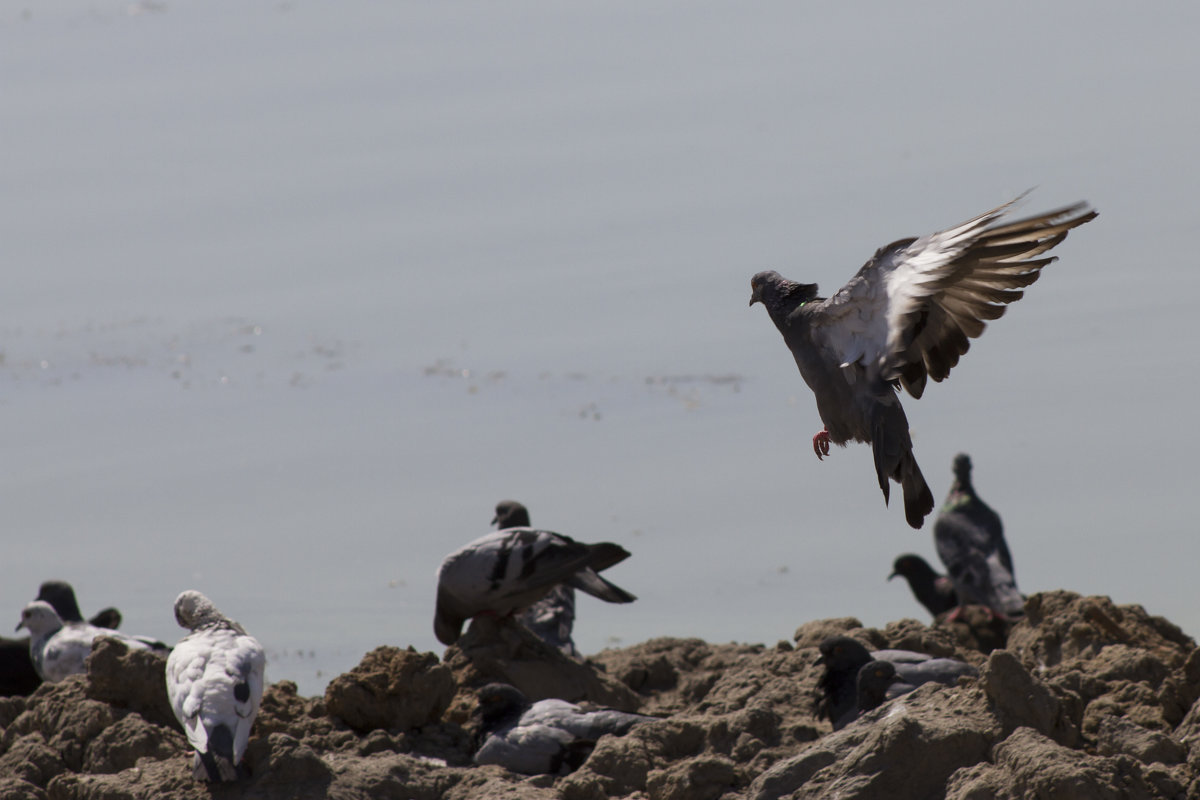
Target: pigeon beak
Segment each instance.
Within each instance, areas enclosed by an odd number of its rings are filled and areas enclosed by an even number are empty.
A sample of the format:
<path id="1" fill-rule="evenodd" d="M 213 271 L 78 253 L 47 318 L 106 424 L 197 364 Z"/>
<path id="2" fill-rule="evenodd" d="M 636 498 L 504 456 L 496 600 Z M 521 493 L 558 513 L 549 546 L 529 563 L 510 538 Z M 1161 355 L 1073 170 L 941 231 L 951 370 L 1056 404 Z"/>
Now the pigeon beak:
<path id="1" fill-rule="evenodd" d="M 748 305 L 752 306 L 756 303 L 761 302 L 761 297 L 759 296 L 759 292 L 756 287 L 753 292 Z"/>
<path id="2" fill-rule="evenodd" d="M 888 576 L 887 580 L 889 581 L 895 577 L 900 573 L 897 572 L 893 572 Z"/>
<path id="3" fill-rule="evenodd" d="M 14 632 L 21 630 L 25 625 L 25 621 L 22 619 L 18 624 L 14 630 Z"/>

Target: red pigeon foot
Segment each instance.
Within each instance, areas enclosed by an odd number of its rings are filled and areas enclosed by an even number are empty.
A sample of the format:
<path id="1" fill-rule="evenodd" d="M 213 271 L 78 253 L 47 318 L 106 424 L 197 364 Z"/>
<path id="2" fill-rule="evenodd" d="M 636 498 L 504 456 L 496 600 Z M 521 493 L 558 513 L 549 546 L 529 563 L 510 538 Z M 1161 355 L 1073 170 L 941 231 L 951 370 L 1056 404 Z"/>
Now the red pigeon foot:
<path id="1" fill-rule="evenodd" d="M 819 460 L 823 460 L 823 456 L 828 456 L 830 452 L 830 441 L 828 429 L 823 429 L 813 437 L 813 448 Z"/>

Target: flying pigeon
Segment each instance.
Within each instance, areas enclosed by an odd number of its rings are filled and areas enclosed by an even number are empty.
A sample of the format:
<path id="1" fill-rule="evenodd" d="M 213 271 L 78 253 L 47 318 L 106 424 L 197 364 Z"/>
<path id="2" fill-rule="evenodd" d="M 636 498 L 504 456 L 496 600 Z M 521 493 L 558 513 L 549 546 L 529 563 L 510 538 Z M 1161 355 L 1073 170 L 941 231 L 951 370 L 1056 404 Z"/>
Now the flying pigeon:
<path id="1" fill-rule="evenodd" d="M 812 438 L 818 459 L 829 454 L 829 443 L 843 445 L 852 440 L 871 444 L 878 482 L 887 503 L 890 479 L 902 485 L 907 523 L 917 529 L 934 507 L 934 499 L 913 455 L 907 419 L 896 391 L 900 388 L 920 399 L 928 379 L 941 382 L 984 329 L 986 320 L 998 319 L 1055 257 L 1042 256 L 1065 239 L 1068 231 L 1097 217 L 1084 202 L 1014 222 L 1000 223 L 1015 200 L 950 229 L 919 238 L 904 238 L 877 251 L 848 283 L 827 300 L 818 296 L 818 285 L 792 282 L 773 270 L 753 275 L 750 304 L 762 302 L 793 355 L 805 382 L 813 392 L 824 428 Z"/>
<path id="2" fill-rule="evenodd" d="M 938 658 L 914 651 L 890 649 L 870 651 L 858 641 L 847 636 L 830 636 L 819 644 L 821 656 L 817 663 L 824 665 L 825 671 L 817 684 L 825 694 L 818 706 L 818 715 L 830 720 L 837 731 L 858 717 L 857 681 L 860 670 L 872 661 L 881 660 L 891 663 L 900 679 L 914 687 L 932 681 L 953 685 L 961 675 L 975 676 L 979 673 L 974 667 L 956 659 Z"/>
<path id="3" fill-rule="evenodd" d="M 904 577 L 916 599 L 935 617 L 958 606 L 957 596 L 952 582 L 948 577 L 938 574 L 923 557 L 913 554 L 904 554 L 895 559 L 892 572 L 888 577 L 888 581 L 897 576 Z"/>
<path id="4" fill-rule="evenodd" d="M 518 616 L 520 621 L 543 641 L 572 658 L 581 658 L 572 638 L 572 633 L 575 616 L 575 590 L 565 584 L 559 584 Z M 531 527 L 531 522 L 527 508 L 517 501 L 505 500 L 497 504 L 492 524 L 501 530 L 516 527 Z"/>
<path id="5" fill-rule="evenodd" d="M 201 592 L 190 590 L 181 593 L 175 601 L 174 612 L 178 624 L 190 631 L 177 644 L 167 661 L 166 672 L 167 694 L 176 717 L 184 728 L 190 745 L 194 748 L 193 775 L 197 780 L 232 781 L 239 777 L 239 766 L 246 750 L 250 732 L 261 702 L 266 658 L 262 646 L 237 623 L 224 615 Z"/>
<path id="6" fill-rule="evenodd" d="M 466 620 L 479 614 L 506 615 L 529 607 L 546 595 L 554 586 L 563 583 L 608 602 L 631 603 L 636 597 L 601 577 L 599 572 L 620 562 L 630 555 L 624 548 L 612 543 L 584 544 L 557 533 L 525 527 L 518 527 L 492 532 L 468 544 L 446 557 L 439 569 L 434 631 L 440 642 L 449 645 L 456 641 Z"/>
<path id="7" fill-rule="evenodd" d="M 934 538 L 939 557 L 946 567 L 957 594 L 957 606 L 971 604 L 984 606 L 1003 619 L 1009 619 L 1023 615 L 1024 600 L 1016 585 L 1012 559 L 1003 534 L 1003 527 L 999 515 L 977 496 L 971 480 L 972 462 L 966 454 L 958 454 L 953 461 L 954 482 L 934 526 Z"/>
<path id="8" fill-rule="evenodd" d="M 25 628 L 30 631 L 29 656 L 38 675 L 45 682 L 58 682 L 69 676 L 86 672 L 86 659 L 90 655 L 94 640 L 103 637 L 115 638 L 131 649 L 152 649 L 161 644 L 147 637 L 134 637 L 109 629 L 97 627 L 85 622 L 64 622 L 52 605 L 45 601 L 35 600 L 25 605 L 17 629 Z"/>
<path id="9" fill-rule="evenodd" d="M 634 725 L 655 718 L 609 709 L 585 711 L 577 705 L 558 699 L 547 699 L 531 704 L 522 692 L 509 684 L 491 683 L 478 690 L 481 747 L 474 754 L 475 764 L 496 764 L 522 774 L 565 774 L 577 768 L 587 759 L 599 738 L 605 734 L 625 735 Z"/>

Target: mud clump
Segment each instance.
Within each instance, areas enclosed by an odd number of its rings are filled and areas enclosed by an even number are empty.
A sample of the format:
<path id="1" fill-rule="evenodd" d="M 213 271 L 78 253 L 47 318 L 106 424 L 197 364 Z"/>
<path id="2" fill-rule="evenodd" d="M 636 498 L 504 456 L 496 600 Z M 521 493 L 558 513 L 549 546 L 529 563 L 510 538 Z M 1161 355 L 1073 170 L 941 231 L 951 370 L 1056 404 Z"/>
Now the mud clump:
<path id="1" fill-rule="evenodd" d="M 29 697 L 0 698 L 0 796 L 20 800 L 200 799 L 229 795 L 259 798 L 510 798 L 691 800 L 805 798 L 981 800 L 985 798 L 1183 798 L 1200 794 L 1200 650 L 1175 625 L 1138 607 L 1056 590 L 1030 597 L 1025 618 L 1009 631 L 995 631 L 991 620 L 927 624 L 906 619 L 872 630 L 852 618 L 809 621 L 776 645 L 706 643 L 697 639 L 661 638 L 596 654 L 584 663 L 567 659 L 511 624 L 481 619 L 442 657 L 386 645 L 367 654 L 356 668 L 332 681 L 323 698 L 302 698 L 287 680 L 268 687 L 247 753 L 250 777 L 235 787 L 209 787 L 192 779 L 187 742 L 165 703 L 162 657 L 102 641 L 89 662 L 89 674 L 42 686 Z M 495 766 L 471 766 L 474 689 L 495 679 L 513 683 L 535 699 L 548 696 L 639 711 L 656 717 L 622 737 L 604 736 L 581 767 L 569 775 L 520 776 Z M 853 636 L 872 648 L 902 648 L 964 659 L 980 668 L 980 676 L 952 686 L 928 685 L 879 707 L 836 733 L 814 711 L 819 694 L 818 642 L 832 633 Z"/>

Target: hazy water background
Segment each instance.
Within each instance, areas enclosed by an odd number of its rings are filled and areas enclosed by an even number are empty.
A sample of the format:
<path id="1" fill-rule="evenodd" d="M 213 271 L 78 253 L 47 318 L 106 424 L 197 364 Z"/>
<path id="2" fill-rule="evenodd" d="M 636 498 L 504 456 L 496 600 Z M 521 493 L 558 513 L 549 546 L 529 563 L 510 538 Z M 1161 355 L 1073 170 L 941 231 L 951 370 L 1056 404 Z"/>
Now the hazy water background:
<path id="1" fill-rule="evenodd" d="M 1200 6 L 1077 2 L 1047 5 L 712 3 L 116 2 L 0 2 L 0 433 L 4 535 L 0 598 L 13 623 L 44 577 L 72 580 L 86 612 L 117 604 L 127 631 L 177 639 L 170 604 L 181 588 L 200 588 L 270 650 L 269 679 L 293 678 L 310 694 L 380 643 L 432 649 L 433 573 L 444 554 L 486 531 L 495 501 L 512 496 L 530 505 L 534 523 L 587 540 L 615 539 L 635 553 L 609 575 L 641 598 L 628 608 L 581 599 L 576 640 L 586 653 L 663 634 L 774 643 L 807 619 L 854 614 L 870 625 L 924 613 L 901 584 L 884 582 L 894 555 L 909 550 L 933 557 L 930 530 L 908 530 L 900 507 L 884 508 L 865 445 L 814 458 L 815 406 L 765 311 L 747 308 L 750 275 L 766 267 L 835 291 L 880 244 L 954 224 L 1037 185 L 1025 212 L 1088 199 L 1102 214 L 1055 251 L 1063 259 L 973 347 L 949 380 L 906 404 L 920 461 L 940 502 L 956 451 L 973 455 L 979 492 L 1003 515 L 1023 591 L 1064 588 L 1140 603 L 1196 634 L 1197 337 L 1195 240 L 1200 128 Z"/>

